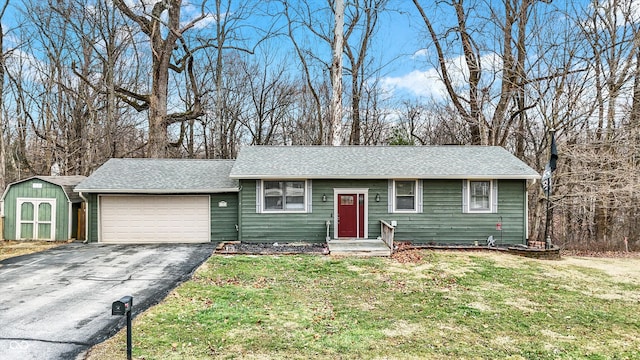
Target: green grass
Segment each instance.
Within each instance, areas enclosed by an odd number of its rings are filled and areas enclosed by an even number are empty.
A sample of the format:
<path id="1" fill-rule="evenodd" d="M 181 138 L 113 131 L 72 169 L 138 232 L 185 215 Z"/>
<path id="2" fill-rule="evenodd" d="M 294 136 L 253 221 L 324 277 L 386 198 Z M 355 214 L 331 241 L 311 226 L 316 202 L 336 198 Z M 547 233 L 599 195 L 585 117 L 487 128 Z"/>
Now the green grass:
<path id="1" fill-rule="evenodd" d="M 177 288 L 166 300 L 134 320 L 134 357 L 147 359 L 201 359 L 205 358 L 306 359 L 310 358 L 355 359 L 640 359 L 640 277 L 615 276 L 598 269 L 559 262 L 538 261 L 506 255 L 424 252 L 420 263 L 401 264 L 391 259 L 334 258 L 318 256 L 214 256 L 197 271 L 193 279 Z M 88 359 L 107 359 L 124 350 L 123 332 L 92 351 Z"/>

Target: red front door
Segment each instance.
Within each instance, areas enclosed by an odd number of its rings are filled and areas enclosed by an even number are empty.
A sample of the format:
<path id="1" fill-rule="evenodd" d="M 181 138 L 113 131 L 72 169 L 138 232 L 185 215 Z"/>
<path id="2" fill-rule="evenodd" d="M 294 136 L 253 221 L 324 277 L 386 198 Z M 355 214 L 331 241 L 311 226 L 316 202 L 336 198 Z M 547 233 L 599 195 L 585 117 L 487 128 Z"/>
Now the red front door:
<path id="1" fill-rule="evenodd" d="M 338 237 L 364 238 L 364 194 L 338 194 Z"/>

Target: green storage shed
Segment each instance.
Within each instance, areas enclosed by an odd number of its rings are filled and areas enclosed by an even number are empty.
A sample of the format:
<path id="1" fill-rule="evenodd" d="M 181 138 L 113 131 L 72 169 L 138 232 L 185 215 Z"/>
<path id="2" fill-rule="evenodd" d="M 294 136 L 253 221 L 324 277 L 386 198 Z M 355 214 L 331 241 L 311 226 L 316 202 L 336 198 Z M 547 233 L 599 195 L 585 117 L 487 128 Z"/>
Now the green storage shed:
<path id="1" fill-rule="evenodd" d="M 73 189 L 76 185 L 87 177 L 81 176 L 36 176 L 9 184 L 2 195 L 2 210 L 4 227 L 3 232 L 3 239 L 8 240 L 66 240 L 78 238 L 78 213 L 83 200 Z"/>

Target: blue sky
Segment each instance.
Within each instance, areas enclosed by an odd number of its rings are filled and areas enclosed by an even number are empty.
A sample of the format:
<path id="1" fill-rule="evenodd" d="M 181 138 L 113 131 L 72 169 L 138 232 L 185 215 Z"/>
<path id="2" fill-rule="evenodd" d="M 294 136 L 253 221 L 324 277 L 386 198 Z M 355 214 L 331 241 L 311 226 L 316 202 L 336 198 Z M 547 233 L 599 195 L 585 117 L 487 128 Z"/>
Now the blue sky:
<path id="1" fill-rule="evenodd" d="M 395 93 L 426 98 L 438 98 L 444 96 L 444 85 L 439 81 L 434 58 L 435 53 L 425 27 L 412 2 L 408 1 L 391 1 L 389 6 L 404 7 L 402 12 L 393 12 L 388 16 L 382 18 L 380 40 L 386 53 L 399 55 L 383 76 L 383 83 L 389 88 L 395 89 Z M 539 1 L 535 3 L 534 10 L 545 33 L 530 28 L 528 34 L 532 47 L 529 51 L 530 60 L 535 62 L 537 58 L 551 56 L 545 53 L 536 53 L 535 45 L 563 47 L 562 34 L 577 30 L 575 23 L 588 11 L 593 11 L 594 2 L 587 0 L 554 0 L 549 4 Z M 483 12 L 488 4 L 494 5 L 497 10 L 504 9 L 501 1 L 486 0 L 488 1 L 465 1 L 466 6 L 470 7 L 475 4 L 479 10 L 474 14 L 477 18 L 472 35 L 479 45 L 488 50 L 482 51 L 483 57 L 482 62 L 485 69 L 492 66 L 499 70 L 499 58 L 491 53 L 491 49 L 500 50 L 500 30 L 481 17 L 489 17 L 488 12 Z M 450 11 L 451 7 L 445 4 L 435 9 L 433 1 L 421 1 L 437 32 L 442 34 L 445 28 L 454 27 L 455 15 Z M 455 40 L 457 45 L 447 51 L 449 64 L 463 68 L 464 60 L 461 56 L 459 41 Z M 636 22 L 640 22 L 640 0 L 619 0 L 620 6 L 630 5 L 632 16 Z M 622 23 L 623 14 L 618 13 L 617 23 Z M 600 4 L 612 3 L 612 0 L 599 0 Z M 539 26 L 530 20 L 530 27 Z M 453 74 L 462 77 L 464 73 Z"/>
<path id="2" fill-rule="evenodd" d="M 396 94 L 401 94 L 426 98 L 440 98 L 445 96 L 445 89 L 443 84 L 438 80 L 439 76 L 435 66 L 435 52 L 423 21 L 411 1 L 402 2 L 403 9 L 402 13 L 393 12 L 381 25 L 382 31 L 381 41 L 389 54 L 398 54 L 398 57 L 383 76 L 383 84 L 388 88 L 395 89 Z M 446 4 L 435 11 L 431 1 L 422 1 L 424 10 L 429 16 L 438 33 L 449 27 L 453 27 L 454 15 Z M 539 2 L 536 6 L 541 15 L 547 17 L 553 17 L 554 21 L 563 21 L 561 12 L 567 11 L 568 2 L 556 0 L 550 5 Z M 499 41 L 498 29 L 491 26 L 486 22 L 477 26 L 486 32 L 482 34 L 475 33 L 471 36 L 482 41 Z M 460 51 L 459 42 L 455 42 L 456 47 L 450 48 L 447 52 L 449 62 L 457 67 L 463 68 L 464 60 Z M 484 54 L 483 63 L 486 68 L 496 65 L 496 56 L 488 51 Z M 574 6 L 583 6 L 589 2 L 586 0 L 573 1 Z M 488 48 L 492 47 L 497 50 L 497 44 L 486 44 Z M 478 12 L 478 16 L 488 16 Z M 557 22 L 554 26 L 563 26 Z M 498 10 L 502 5 L 497 5 Z M 392 5 L 397 3 L 392 1 Z"/>
<path id="3" fill-rule="evenodd" d="M 444 96 L 444 87 L 438 80 L 438 73 L 434 66 L 434 52 L 423 22 L 411 0 L 389 0 L 388 11 L 380 15 L 378 30 L 373 47 L 370 52 L 374 59 L 373 67 L 380 68 L 378 75 L 383 86 L 397 96 L 436 98 Z M 562 11 L 570 12 L 573 7 L 588 6 L 589 0 L 554 0 L 550 5 L 538 1 L 535 6 L 543 16 L 554 22 L 553 26 L 562 27 Z M 436 9 L 434 1 L 426 0 L 421 2 L 439 33 L 449 26 L 454 18 L 448 5 L 442 5 Z M 290 41 L 283 36 L 277 41 L 271 44 L 265 51 L 278 50 L 292 68 L 298 68 L 297 59 L 292 54 Z M 477 23 L 486 33 L 473 35 L 487 42 L 497 41 L 495 34 L 497 30 L 485 24 Z M 328 62 L 331 59 L 327 43 L 308 46 L 316 52 L 318 56 Z M 458 45 L 447 52 L 450 63 L 463 68 Z M 190 2 L 195 3 L 200 0 L 184 0 L 183 15 L 187 18 L 199 12 L 199 7 L 189 5 Z M 488 51 L 483 59 L 487 67 L 495 63 L 495 56 Z M 216 22 L 212 16 L 200 22 L 199 27 L 206 26 L 212 28 Z M 259 27 L 271 25 L 272 17 L 263 17 L 256 22 Z M 318 25 L 328 29 L 331 25 L 331 18 L 325 16 L 324 21 Z M 476 0 L 479 8 L 493 3 L 493 0 Z M 13 18 L 10 12 L 5 17 L 4 24 L 11 26 Z M 326 6 L 325 1 L 317 0 L 316 5 Z M 495 1 L 496 8 L 500 8 L 502 1 Z M 214 2 L 209 0 L 209 8 L 213 9 Z M 233 0 L 233 4 L 243 4 L 238 0 Z M 153 0 L 143 0 L 147 2 L 156 2 Z M 5 44 L 10 47 L 10 40 Z M 128 0 L 133 3 L 139 0 Z M 19 6 L 19 2 L 11 3 Z M 457 76 L 465 76 L 462 72 Z M 469 4 L 474 2 L 469 0 Z"/>

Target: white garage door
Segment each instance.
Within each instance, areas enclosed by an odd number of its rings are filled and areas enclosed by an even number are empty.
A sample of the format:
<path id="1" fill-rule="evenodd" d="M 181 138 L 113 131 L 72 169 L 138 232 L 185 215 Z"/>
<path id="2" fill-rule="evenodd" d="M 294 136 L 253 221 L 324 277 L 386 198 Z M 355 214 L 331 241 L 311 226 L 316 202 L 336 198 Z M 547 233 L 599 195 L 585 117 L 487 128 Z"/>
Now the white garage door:
<path id="1" fill-rule="evenodd" d="M 100 241 L 107 243 L 150 243 L 173 242 L 179 243 L 190 242 L 197 243 L 208 242 L 210 235 L 209 196 L 162 196 L 151 195 L 147 196 L 100 196 Z"/>

